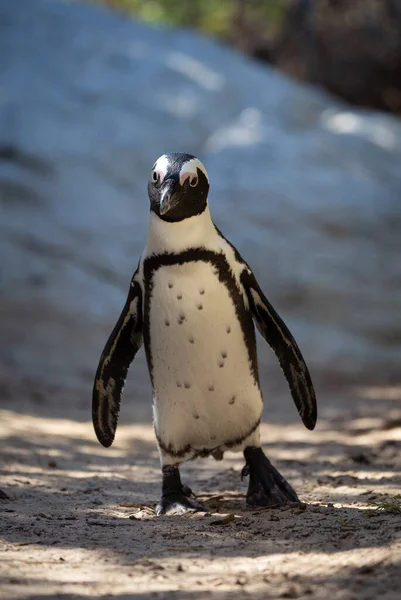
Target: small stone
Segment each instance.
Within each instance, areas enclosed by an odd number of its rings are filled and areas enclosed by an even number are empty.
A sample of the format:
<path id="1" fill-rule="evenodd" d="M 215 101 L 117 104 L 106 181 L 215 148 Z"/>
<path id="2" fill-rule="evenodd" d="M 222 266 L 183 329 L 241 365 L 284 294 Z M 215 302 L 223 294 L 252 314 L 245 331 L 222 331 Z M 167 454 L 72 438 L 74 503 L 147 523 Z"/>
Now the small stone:
<path id="1" fill-rule="evenodd" d="M 229 401 L 228 403 L 231 405 L 233 405 L 235 402 L 236 397 L 234 394 Z"/>
<path id="2" fill-rule="evenodd" d="M 201 303 L 197 304 L 197 306 L 198 310 L 202 310 L 203 309 L 203 305 Z"/>
<path id="3" fill-rule="evenodd" d="M 166 326 L 170 326 L 170 321 L 167 319 L 165 319 L 165 324 Z"/>
<path id="4" fill-rule="evenodd" d="M 186 389 L 190 389 L 191 385 L 189 382 L 184 382 L 184 386 Z"/>
<path id="5" fill-rule="evenodd" d="M 168 283 L 168 286 L 171 290 L 173 288 L 173 284 L 170 280 Z"/>
<path id="6" fill-rule="evenodd" d="M 224 362 L 222 359 L 218 364 L 220 368 L 224 367 Z"/>
<path id="7" fill-rule="evenodd" d="M 205 291 L 203 288 L 199 290 L 200 295 L 204 295 Z"/>
<path id="8" fill-rule="evenodd" d="M 214 391 L 215 387 L 214 389 L 214 385 L 210 385 L 208 388 L 208 391 Z"/>
<path id="9" fill-rule="evenodd" d="M 231 332 L 231 327 L 229 326 L 227 326 L 226 330 L 227 334 L 230 334 Z"/>
<path id="10" fill-rule="evenodd" d="M 227 358 L 227 353 L 226 351 L 222 351 L 221 354 L 222 358 L 225 359 Z"/>
<path id="11" fill-rule="evenodd" d="M 283 591 L 280 595 L 281 598 L 297 598 L 298 596 L 297 592 L 294 586 L 290 586 L 287 590 Z"/>

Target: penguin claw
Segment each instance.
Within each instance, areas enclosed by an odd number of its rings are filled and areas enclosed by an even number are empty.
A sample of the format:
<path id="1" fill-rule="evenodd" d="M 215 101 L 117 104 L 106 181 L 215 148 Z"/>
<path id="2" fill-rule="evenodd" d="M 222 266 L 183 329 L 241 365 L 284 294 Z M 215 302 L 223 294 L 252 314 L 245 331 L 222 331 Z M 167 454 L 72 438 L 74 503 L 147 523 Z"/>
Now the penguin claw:
<path id="1" fill-rule="evenodd" d="M 196 498 L 196 496 L 193 492 L 189 486 L 183 485 L 182 488 L 182 493 L 188 498 L 192 497 L 195 498 Z"/>
<path id="2" fill-rule="evenodd" d="M 274 466 L 270 462 L 263 452 L 261 448 L 247 448 L 244 453 L 247 463 L 245 468 L 248 467 L 248 473 L 250 477 L 249 485 L 246 499 L 248 506 L 283 506 L 290 503 L 301 503 L 296 493 L 290 485 Z"/>
<path id="3" fill-rule="evenodd" d="M 155 511 L 158 516 L 165 514 L 166 515 L 171 515 L 184 514 L 191 511 L 198 512 L 207 512 L 207 509 L 193 501 L 189 500 L 183 489 L 183 493 L 173 493 L 165 496 L 163 495 L 160 501 L 156 506 Z"/>
<path id="4" fill-rule="evenodd" d="M 245 477 L 249 476 L 250 474 L 250 469 L 248 464 L 246 464 L 241 471 L 241 481 L 243 481 Z"/>
<path id="5" fill-rule="evenodd" d="M 8 500 L 9 498 L 9 497 L 4 491 L 0 489 L 0 500 Z"/>

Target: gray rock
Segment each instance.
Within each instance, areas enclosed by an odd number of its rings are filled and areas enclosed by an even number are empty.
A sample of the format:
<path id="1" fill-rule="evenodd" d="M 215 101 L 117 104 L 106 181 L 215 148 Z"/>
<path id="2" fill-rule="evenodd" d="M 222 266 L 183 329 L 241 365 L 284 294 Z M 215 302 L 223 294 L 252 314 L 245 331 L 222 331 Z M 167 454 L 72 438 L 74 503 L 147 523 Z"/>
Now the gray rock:
<path id="1" fill-rule="evenodd" d="M 254 63 L 231 50 L 187 31 L 148 27 L 103 9 L 81 4 L 39 0 L 0 0 L 0 207 L 2 312 L 0 356 L 3 368 L 54 383 L 85 386 L 88 392 L 102 347 L 123 305 L 129 281 L 145 242 L 148 215 L 147 176 L 154 161 L 161 153 L 177 150 L 196 154 L 206 163 L 211 181 L 210 205 L 216 222 L 250 263 L 267 295 L 292 328 L 315 378 L 387 379 L 398 367 L 401 345 L 401 123 L 381 113 L 356 111 L 319 92 L 293 82 L 273 70 Z M 142 355 L 126 393 L 151 398 Z M 273 378 L 264 385 L 285 389 L 285 383 L 268 350 L 261 345 L 262 372 Z"/>

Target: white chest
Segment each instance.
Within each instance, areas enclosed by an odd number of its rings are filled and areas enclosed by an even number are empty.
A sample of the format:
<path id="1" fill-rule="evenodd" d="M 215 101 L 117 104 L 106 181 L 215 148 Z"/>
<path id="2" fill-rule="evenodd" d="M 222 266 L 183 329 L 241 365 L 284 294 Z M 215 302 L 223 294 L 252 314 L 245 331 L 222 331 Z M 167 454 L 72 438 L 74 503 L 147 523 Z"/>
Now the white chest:
<path id="1" fill-rule="evenodd" d="M 210 448 L 215 447 L 240 435 L 242 431 L 247 430 L 260 418 L 262 403 L 259 387 L 253 375 L 243 331 L 237 316 L 233 300 L 226 285 L 220 280 L 215 266 L 207 262 L 198 261 L 178 265 L 164 266 L 154 271 L 151 281 L 152 289 L 148 307 L 149 346 L 148 351 L 151 357 L 155 412 L 155 424 L 158 435 L 166 444 L 178 447 L 188 444 L 195 448 Z"/>

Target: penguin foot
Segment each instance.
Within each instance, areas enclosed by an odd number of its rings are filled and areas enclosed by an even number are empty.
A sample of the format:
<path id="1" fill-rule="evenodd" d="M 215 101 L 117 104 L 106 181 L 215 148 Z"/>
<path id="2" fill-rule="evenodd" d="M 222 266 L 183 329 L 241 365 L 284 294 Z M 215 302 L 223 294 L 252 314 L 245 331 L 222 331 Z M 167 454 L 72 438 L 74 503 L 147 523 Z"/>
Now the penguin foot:
<path id="1" fill-rule="evenodd" d="M 165 514 L 169 515 L 176 514 L 182 514 L 191 511 L 205 512 L 208 510 L 189 498 L 196 497 L 188 486 L 184 486 L 181 481 L 178 465 L 169 465 L 163 467 L 162 497 L 155 510 L 157 515 Z"/>
<path id="2" fill-rule="evenodd" d="M 185 496 L 189 498 L 191 497 L 195 497 L 195 495 L 192 490 L 188 486 L 184 485 L 182 487 L 182 492 L 184 495 Z"/>
<path id="3" fill-rule="evenodd" d="M 264 506 L 275 505 L 283 506 L 289 503 L 300 503 L 299 498 L 291 486 L 267 458 L 260 447 L 247 447 L 244 452 L 246 464 L 241 473 L 242 477 L 249 475 L 250 479 L 246 499 L 248 506 Z"/>
<path id="4" fill-rule="evenodd" d="M 167 496 L 163 495 L 155 510 L 158 516 L 163 514 L 170 515 L 187 513 L 189 511 L 206 512 L 207 509 L 195 502 L 191 500 L 181 492 L 172 493 Z"/>

